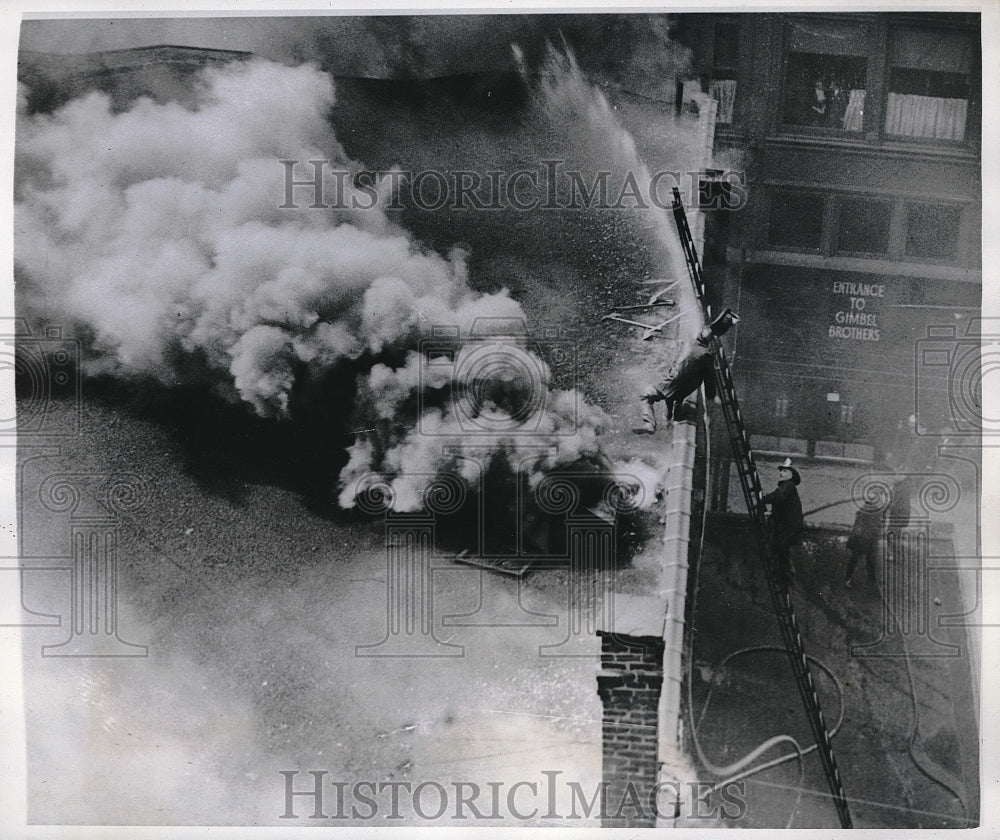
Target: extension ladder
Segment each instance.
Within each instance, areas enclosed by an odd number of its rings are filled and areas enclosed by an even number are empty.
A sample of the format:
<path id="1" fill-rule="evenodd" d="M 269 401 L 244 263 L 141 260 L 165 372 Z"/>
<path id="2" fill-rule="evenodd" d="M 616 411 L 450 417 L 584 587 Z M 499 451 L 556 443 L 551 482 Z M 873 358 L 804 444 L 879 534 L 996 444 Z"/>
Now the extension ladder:
<path id="1" fill-rule="evenodd" d="M 741 413 L 730 367 L 721 344 L 713 337 L 712 342 L 717 388 L 743 492 L 782 636 L 831 791 L 841 826 L 851 828 L 852 822 L 830 737 L 805 653 L 789 591 L 778 583 L 775 560 L 767 532 L 760 480 Z M 713 315 L 708 301 L 700 264 L 678 187 L 673 187 L 673 213 L 688 269 L 698 300 L 704 311 L 707 322 L 711 322 Z"/>

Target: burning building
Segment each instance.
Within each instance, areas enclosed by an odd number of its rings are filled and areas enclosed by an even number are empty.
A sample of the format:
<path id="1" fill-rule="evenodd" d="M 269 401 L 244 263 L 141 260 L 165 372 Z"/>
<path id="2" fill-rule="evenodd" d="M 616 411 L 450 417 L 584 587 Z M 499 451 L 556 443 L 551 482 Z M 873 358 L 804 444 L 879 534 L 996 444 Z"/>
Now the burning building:
<path id="1" fill-rule="evenodd" d="M 739 307 L 738 372 L 755 444 L 820 456 L 866 443 L 827 432 L 796 395 L 762 393 L 753 383 L 818 382 L 810 375 L 789 379 L 784 369 L 817 361 L 782 341 L 779 354 L 764 353 L 768 319 L 815 327 L 816 308 L 791 294 L 751 294 L 754 264 L 842 273 L 830 278 L 830 295 L 866 301 L 830 315 L 837 333 L 822 334 L 839 347 L 880 343 L 890 334 L 872 299 L 892 299 L 891 283 L 867 275 L 898 253 L 911 195 L 894 197 L 888 227 L 894 245 L 880 259 L 856 256 L 847 240 L 878 226 L 847 230 L 834 247 L 833 208 L 873 185 L 858 172 L 836 181 L 834 155 L 956 167 L 968 178 L 969 151 L 868 136 L 848 126 L 858 117 L 859 83 L 877 99 L 875 58 L 833 58 L 848 97 L 840 127 L 811 125 L 796 105 L 778 108 L 777 61 L 767 39 L 788 25 L 790 45 L 805 37 L 792 16 L 559 16 L 558 18 L 288 21 L 275 62 L 246 51 L 154 46 L 79 58 L 23 55 L 16 187 L 18 315 L 71 330 L 82 348 L 86 373 L 186 392 L 209 391 L 208 414 L 186 428 L 225 426 L 212 440 L 227 444 L 246 430 L 229 404 L 268 430 L 251 458 L 276 458 L 267 450 L 282 422 L 309 431 L 292 471 L 313 470 L 325 480 L 318 505 L 326 518 L 289 528 L 283 520 L 273 530 L 295 542 L 305 532 L 324 562 L 290 564 L 245 536 L 254 532 L 253 515 L 241 517 L 239 552 L 217 540 L 196 573 L 199 587 L 228 569 L 246 570 L 245 581 L 228 581 L 238 598 L 184 583 L 149 580 L 148 569 L 160 569 L 141 551 L 134 593 L 169 651 L 180 630 L 174 603 L 202 597 L 186 649 L 215 662 L 252 708 L 244 713 L 254 748 L 255 714 L 270 740 L 242 775 L 254 777 L 273 751 L 345 773 L 361 772 L 353 754 L 368 757 L 385 779 L 408 779 L 415 762 L 397 740 L 418 733 L 417 768 L 441 766 L 441 742 L 463 755 L 462 741 L 493 733 L 506 744 L 510 731 L 484 721 L 500 688 L 441 669 L 436 661 L 465 651 L 453 634 L 475 633 L 483 603 L 430 609 L 434 575 L 455 571 L 428 548 L 443 543 L 436 525 L 445 520 L 458 539 L 516 563 L 545 544 L 561 566 L 548 579 L 564 582 L 565 619 L 560 627 L 584 652 L 567 652 L 559 638 L 542 645 L 504 644 L 523 627 L 554 626 L 531 599 L 554 600 L 543 584 L 525 590 L 480 583 L 503 604 L 482 651 L 484 659 L 518 653 L 518 668 L 505 659 L 503 689 L 517 692 L 519 711 L 591 733 L 604 715 L 604 756 L 587 741 L 586 773 L 604 759 L 604 776 L 655 786 L 680 715 L 693 428 L 675 434 L 679 460 L 670 487 L 659 485 L 666 446 L 645 459 L 630 432 L 637 383 L 693 333 L 702 313 L 695 307 L 667 209 L 646 189 L 671 173 L 693 194 L 716 113 L 717 165 L 745 163 L 750 213 L 714 213 L 706 239 L 712 292 Z M 615 552 L 606 523 L 577 556 L 566 549 L 615 477 L 643 488 L 642 505 L 660 507 L 628 547 L 646 564 L 634 563 L 613 582 L 623 584 L 618 626 L 604 625 L 600 643 L 581 607 L 589 597 L 603 607 L 611 590 L 593 572 Z M 624 300 L 672 282 L 679 319 L 656 342 L 610 338 L 599 319 Z M 767 249 L 743 247 L 760 224 L 769 189 L 821 196 L 820 249 L 797 247 L 789 210 Z M 283 641 L 220 660 L 227 620 L 245 638 L 255 633 L 241 603 L 264 601 L 309 616 L 294 623 L 289 639 L 277 620 L 267 627 Z M 334 502 L 357 517 L 385 516 L 384 556 L 327 543 Z M 398 679 L 401 695 L 429 710 L 426 721 L 397 719 L 400 712 L 370 686 Z M 790 88 L 825 55 L 814 32 L 793 50 Z M 680 117 L 674 115 L 676 81 L 688 78 L 688 52 L 665 37 L 676 25 L 691 45 L 703 84 L 681 84 Z M 427 658 L 377 660 L 392 644 L 418 636 Z M 889 16 L 836 17 L 850 30 L 894 32 Z M 240 501 L 251 483 L 218 458 L 227 493 Z M 519 42 L 476 52 L 491 25 Z M 823 381 L 823 409 L 858 401 Z M 561 30 L 580 58 L 545 46 L 545 35 Z M 348 73 L 341 62 L 361 42 L 367 62 Z M 805 176 L 814 166 L 837 188 L 829 196 Z M 815 234 L 813 217 L 795 202 L 793 219 Z M 195 547 L 210 517 L 184 528 Z M 357 644 L 341 627 L 363 628 L 372 642 Z M 871 428 L 851 409 L 842 413 L 853 430 Z M 485 69 L 460 73 L 455 66 L 475 56 Z M 778 419 L 759 414 L 773 395 Z M 753 127 L 755 142 L 742 144 L 742 126 Z M 517 500 L 546 496 L 528 512 Z M 781 155 L 798 162 L 779 177 Z M 323 677 L 302 677 L 319 660 Z"/>
<path id="2" fill-rule="evenodd" d="M 514 560 L 548 549 L 550 578 L 585 591 L 591 577 L 604 586 L 613 539 L 598 554 L 570 551 L 573 520 L 586 519 L 607 536 L 614 526 L 587 509 L 612 510 L 604 485 L 623 475 L 611 501 L 648 508 L 654 505 L 663 452 L 636 457 L 629 428 L 630 388 L 617 360 L 629 336 L 592 335 L 608 307 L 648 293 L 641 281 L 683 280 L 684 267 L 666 213 L 632 194 L 632 184 L 645 189 L 653 178 L 611 101 L 588 80 L 573 56 L 536 41 L 515 52 L 503 44 L 508 70 L 436 77 L 417 52 L 389 62 L 415 70 L 408 79 L 335 77 L 321 68 L 323 49 L 280 63 L 233 51 L 156 46 L 71 57 L 24 53 L 16 155 L 17 293 L 21 352 L 55 331 L 77 349 L 86 389 L 124 407 L 139 392 L 193 433 L 180 446 L 211 438 L 222 485 L 236 479 L 232 445 L 246 439 L 263 445 L 241 453 L 262 464 L 282 459 L 282 429 L 308 433 L 287 472 L 325 475 L 324 493 L 307 500 L 336 535 L 379 513 L 384 588 L 426 570 L 421 587 L 444 570 L 433 556 L 410 557 L 401 547 L 437 548 L 453 537 Z M 165 621 L 175 599 L 150 597 L 146 552 L 132 540 L 136 533 L 100 541 L 98 556 L 70 536 L 71 568 L 105 569 L 110 557 L 130 555 L 119 601 L 84 602 L 73 622 L 73 640 L 99 625 L 101 639 L 128 657 L 157 646 L 119 644 L 117 619 L 127 591 Z M 436 656 L 455 653 L 436 624 L 444 609 L 424 610 L 426 589 L 357 602 L 386 622 L 387 634 L 415 626 Z M 661 157 L 683 170 L 701 142 L 672 124 L 671 102 L 615 88 L 623 112 L 657 114 Z M 630 48 L 594 72 L 635 72 L 638 49 L 661 44 L 655 67 L 676 66 L 660 25 L 624 18 L 610 28 Z M 205 570 L 261 562 L 265 578 L 281 573 L 288 560 L 229 545 L 167 587 L 185 587 Z M 485 212 L 467 213 L 463 176 L 489 166 L 508 174 L 498 207 L 481 191 Z M 52 510 L 34 491 L 24 491 L 24 557 L 40 557 Z M 337 577 L 362 554 L 324 536 L 316 553 L 327 561 L 315 574 Z M 349 639 L 338 666 L 380 669 L 381 644 Z M 661 357 L 699 318 L 683 284 L 672 294 L 686 321 L 665 334 Z M 578 661 L 588 672 L 571 690 L 597 708 L 594 650 Z M 599 645 L 571 596 L 571 642 Z M 447 199 L 428 208 L 418 185 L 440 183 Z M 510 626 L 549 626 L 518 604 Z M 95 505 L 115 505 L 120 491 L 97 482 Z M 47 471 L 25 454 L 25 488 Z M 197 545 L 206 526 L 192 522 L 180 532 Z M 33 402 L 28 374 L 18 381 L 22 405 Z M 238 480 L 222 496 L 240 501 L 249 485 Z M 285 687 L 282 695 L 304 702 L 310 691 Z M 565 670 L 558 637 L 551 642 L 558 671 Z M 286 683 L 283 678 L 255 682 L 252 691 Z M 43 596 L 30 573 L 28 600 Z M 389 25 L 399 35 L 422 23 Z M 565 573 L 576 557 L 592 565 Z M 32 668 L 29 680 L 56 678 Z M 228 595 L 215 606 L 229 614 Z M 489 656 L 511 649 L 490 644 Z M 427 521 L 441 513 L 444 529 Z M 197 405 L 204 415 L 183 419 Z"/>

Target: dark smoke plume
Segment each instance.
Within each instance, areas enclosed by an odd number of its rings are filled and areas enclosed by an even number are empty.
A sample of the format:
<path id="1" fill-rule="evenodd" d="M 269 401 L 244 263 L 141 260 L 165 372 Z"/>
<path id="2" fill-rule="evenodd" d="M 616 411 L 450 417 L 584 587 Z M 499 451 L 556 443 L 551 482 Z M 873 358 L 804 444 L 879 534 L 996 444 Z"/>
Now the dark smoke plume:
<path id="1" fill-rule="evenodd" d="M 341 367 L 358 377 L 356 406 L 343 408 L 378 433 L 358 438 L 342 476 L 341 505 L 352 505 L 355 479 L 374 469 L 393 476 L 398 510 L 420 507 L 422 490 L 433 475 L 457 467 L 445 449 L 468 432 L 450 409 L 453 382 L 436 370 L 425 377 L 419 346 L 428 325 L 453 325 L 462 337 L 485 319 L 524 322 L 524 310 L 504 290 L 480 295 L 468 287 L 466 255 L 458 249 L 445 257 L 422 248 L 380 210 L 281 209 L 285 173 L 278 160 L 328 159 L 334 167 L 358 171 L 332 134 L 325 116 L 336 100 L 330 79 L 311 64 L 292 68 L 254 60 L 204 70 L 193 107 L 141 99 L 126 111 L 114 114 L 107 96 L 93 92 L 48 115 L 22 117 L 17 138 L 16 259 L 22 315 L 77 327 L 89 342 L 86 364 L 88 372 L 151 376 L 174 385 L 191 366 L 176 360 L 196 358 L 221 392 L 244 401 L 263 417 L 287 417 L 295 381 Z M 520 457 L 521 447 L 558 442 L 558 454 L 534 457 L 533 473 L 597 453 L 605 415 L 573 393 L 550 389 L 549 367 L 531 354 L 532 387 L 545 391 L 529 439 L 515 431 L 485 438 L 493 450 Z M 474 411 L 511 412 L 525 385 L 507 382 Z M 494 368 L 510 379 L 501 354 L 526 351 L 500 344 Z M 417 418 L 414 396 L 429 395 Z"/>

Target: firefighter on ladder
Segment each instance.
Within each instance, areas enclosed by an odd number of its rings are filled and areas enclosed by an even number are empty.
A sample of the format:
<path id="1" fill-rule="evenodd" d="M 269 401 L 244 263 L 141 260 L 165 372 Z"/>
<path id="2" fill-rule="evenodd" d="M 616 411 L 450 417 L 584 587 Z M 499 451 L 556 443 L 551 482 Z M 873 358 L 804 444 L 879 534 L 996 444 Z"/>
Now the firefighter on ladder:
<path id="1" fill-rule="evenodd" d="M 673 420 L 677 406 L 704 383 L 707 399 L 712 400 L 716 394 L 711 339 L 715 336 L 723 336 L 740 318 L 730 309 L 726 309 L 708 325 L 702 329 L 696 338 L 686 346 L 685 350 L 671 368 L 665 380 L 656 386 L 648 385 L 640 396 L 643 403 L 641 418 L 644 427 L 636 431 L 652 434 L 656 431 L 657 423 L 653 407 L 656 402 L 665 401 L 667 421 Z"/>
<path id="2" fill-rule="evenodd" d="M 792 465 L 789 457 L 778 468 L 778 487 L 761 498 L 761 508 L 769 504 L 771 508 L 770 524 L 772 548 L 775 560 L 778 586 L 784 590 L 790 589 L 794 579 L 794 568 L 791 557 L 793 547 L 801 545 L 804 523 L 801 503 L 797 488 L 801 481 L 799 473 Z"/>

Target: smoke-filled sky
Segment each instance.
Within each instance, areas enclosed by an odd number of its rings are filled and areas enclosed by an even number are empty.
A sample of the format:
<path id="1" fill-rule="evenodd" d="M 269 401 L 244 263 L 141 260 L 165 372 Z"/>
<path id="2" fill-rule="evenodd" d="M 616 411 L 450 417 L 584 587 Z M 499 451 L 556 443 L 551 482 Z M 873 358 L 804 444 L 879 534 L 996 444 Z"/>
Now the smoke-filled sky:
<path id="1" fill-rule="evenodd" d="M 393 475 L 396 506 L 413 510 L 430 476 L 463 469 L 443 456 L 442 442 L 468 431 L 447 406 L 454 393 L 453 370 L 433 374 L 417 347 L 428 325 L 453 324 L 465 338 L 479 318 L 525 320 L 525 310 L 499 283 L 491 293 L 472 291 L 466 251 L 427 248 L 377 206 L 317 212 L 307 204 L 281 208 L 286 173 L 279 160 L 328 160 L 326 195 L 350 188 L 350 181 L 334 183 L 333 170 L 356 172 L 363 167 L 345 153 L 327 117 L 340 104 L 331 69 L 352 64 L 358 73 L 407 71 L 435 75 L 482 63 L 467 61 L 479 42 L 512 48 L 504 30 L 484 39 L 485 19 L 377 18 L 274 22 L 288 39 L 282 63 L 257 58 L 206 69 L 191 83 L 193 98 L 183 103 L 141 98 L 119 109 L 106 94 L 93 90 L 48 113 L 22 114 L 17 135 L 15 246 L 20 315 L 73 326 L 86 342 L 89 372 L 150 376 L 168 385 L 201 379 L 267 417 L 288 417 L 296 388 L 309 378 L 355 382 L 355 406 L 344 406 L 339 420 L 378 432 L 355 440 L 341 476 L 341 506 L 351 507 L 358 480 L 375 468 Z M 549 154 L 580 161 L 588 173 L 617 167 L 636 174 L 642 167 L 631 139 L 617 123 L 605 99 L 585 82 L 574 61 L 549 48 L 546 79 L 535 95 L 527 152 L 533 161 Z M 493 414 L 516 411 L 538 386 L 548 391 L 529 444 L 559 443 L 558 464 L 598 454 L 605 414 L 572 391 L 554 390 L 548 366 L 540 359 L 519 371 L 517 347 L 512 352 L 493 350 L 486 392 L 477 381 L 464 383 Z M 584 43 L 598 33 L 631 33 L 630 49 L 612 62 L 625 69 L 666 36 L 664 18 L 614 18 L 565 21 Z M 669 275 L 678 273 L 676 249 L 661 237 L 663 226 L 646 218 L 647 247 Z M 545 18 L 516 19 L 503 25 L 534 37 L 560 28 Z M 518 463 L 524 436 L 500 434 L 490 445 Z M 142 38 L 165 39 L 182 21 L 137 26 Z M 48 44 L 87 49 L 101 42 L 85 34 L 61 41 L 50 31 Z M 555 467 L 553 458 L 536 456 L 531 472 Z M 60 23 L 26 24 L 24 47 L 34 46 L 26 33 Z M 485 151 L 484 164 L 496 164 L 500 146 Z M 204 35 L 214 47 L 229 41 Z M 667 49 L 658 61 L 682 55 Z M 376 62 L 362 69 L 358 58 Z"/>
<path id="2" fill-rule="evenodd" d="M 95 20 L 26 20 L 21 27 L 21 49 L 46 52 L 77 53 L 162 44 L 243 50 L 277 62 L 290 63 L 313 61 L 334 75 L 386 78 L 424 78 L 458 73 L 515 69 L 510 46 L 514 42 L 532 59 L 541 55 L 547 42 L 570 45 L 586 69 L 647 89 L 672 80 L 675 73 L 686 65 L 687 53 L 670 43 L 668 16 L 660 14 L 542 15 L 461 15 L 222 18 L 126 18 Z"/>
<path id="3" fill-rule="evenodd" d="M 171 359 L 177 352 L 200 359 L 208 374 L 264 416 L 287 416 L 290 393 L 301 370 L 325 370 L 366 357 L 376 414 L 386 419 L 420 385 L 444 386 L 445 382 L 422 383 L 415 353 L 422 321 L 456 325 L 466 334 L 478 316 L 523 318 L 521 307 L 504 293 L 475 296 L 468 287 L 463 253 L 445 257 L 420 248 L 377 209 L 328 213 L 278 208 L 284 170 L 274 161 L 322 159 L 356 170 L 340 149 L 324 117 L 335 98 L 331 79 L 309 64 L 294 68 L 260 61 L 207 70 L 197 108 L 141 101 L 124 113 L 112 114 L 108 97 L 94 92 L 49 115 L 26 118 L 19 133 L 15 260 L 23 278 L 24 313 L 64 323 L 82 324 L 90 334 L 92 369 L 155 376 L 170 385 L 179 378 Z M 384 354 L 410 350 L 404 364 L 383 365 Z M 359 443 L 353 455 L 371 467 L 371 452 Z M 399 472 L 417 456 L 406 452 L 393 462 Z"/>
<path id="4" fill-rule="evenodd" d="M 525 49 L 537 51 L 546 40 L 569 43 L 584 60 L 599 52 L 605 64 L 621 66 L 637 58 L 658 63 L 674 59 L 668 40 L 666 15 L 511 15 L 336 16 L 332 17 L 126 18 L 91 20 L 26 20 L 21 29 L 21 49 L 63 53 L 77 53 L 164 44 L 249 51 L 274 61 L 319 60 L 331 73 L 367 76 L 428 76 L 484 70 L 513 69 L 509 44 L 516 41 Z M 663 54 L 654 57 L 651 47 Z"/>

